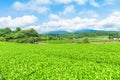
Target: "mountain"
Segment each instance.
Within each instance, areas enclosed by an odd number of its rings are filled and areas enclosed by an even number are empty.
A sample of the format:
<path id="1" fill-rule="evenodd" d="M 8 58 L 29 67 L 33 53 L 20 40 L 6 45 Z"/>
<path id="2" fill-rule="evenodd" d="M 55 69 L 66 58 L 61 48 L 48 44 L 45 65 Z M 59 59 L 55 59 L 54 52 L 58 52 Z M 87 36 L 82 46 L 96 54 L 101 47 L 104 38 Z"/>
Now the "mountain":
<path id="1" fill-rule="evenodd" d="M 98 30 L 88 29 L 80 29 L 82 30 L 78 30 L 71 32 L 66 31 L 62 30 L 50 31 L 42 34 L 65 34 L 72 33 L 76 33 L 89 32 L 102 32 L 102 30 Z"/>
<path id="2" fill-rule="evenodd" d="M 99 30 L 87 29 L 80 29 L 82 30 L 78 30 L 74 31 L 74 33 L 78 33 L 87 32 L 102 32 L 104 30 Z"/>
<path id="3" fill-rule="evenodd" d="M 65 34 L 69 33 L 69 32 L 62 30 L 58 30 L 54 31 L 50 31 L 43 34 Z"/>

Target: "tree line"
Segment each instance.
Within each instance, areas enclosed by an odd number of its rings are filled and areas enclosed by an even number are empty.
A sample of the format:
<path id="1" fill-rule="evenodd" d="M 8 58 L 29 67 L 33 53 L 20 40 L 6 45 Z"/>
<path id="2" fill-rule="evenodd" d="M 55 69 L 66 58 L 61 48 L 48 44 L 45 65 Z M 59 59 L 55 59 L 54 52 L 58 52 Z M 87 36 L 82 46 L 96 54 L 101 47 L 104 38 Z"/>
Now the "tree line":
<path id="1" fill-rule="evenodd" d="M 14 30 L 9 29 L 11 28 L 6 28 L 0 29 L 0 41 L 14 42 L 21 43 L 37 43 L 41 41 L 52 40 L 59 40 L 63 39 L 61 40 L 67 39 L 71 40 L 73 39 L 77 39 L 87 37 L 103 36 L 108 36 L 109 39 L 113 39 L 114 37 L 116 38 L 120 38 L 120 33 L 116 31 L 110 31 L 94 32 L 88 32 L 78 33 L 74 33 L 58 34 L 39 34 L 35 29 L 31 28 L 32 29 L 23 30 L 20 28 L 18 27 Z"/>

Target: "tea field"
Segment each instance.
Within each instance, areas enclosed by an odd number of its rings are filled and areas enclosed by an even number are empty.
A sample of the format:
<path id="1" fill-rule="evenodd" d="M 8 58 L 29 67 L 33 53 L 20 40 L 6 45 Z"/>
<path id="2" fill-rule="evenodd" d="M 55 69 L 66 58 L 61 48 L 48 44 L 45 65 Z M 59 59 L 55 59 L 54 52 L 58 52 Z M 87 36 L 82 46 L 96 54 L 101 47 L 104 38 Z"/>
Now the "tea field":
<path id="1" fill-rule="evenodd" d="M 14 43 L 0 42 L 0 80 L 120 80 L 120 43 L 100 44 L 45 44 L 41 45 L 35 44 L 22 44 Z"/>

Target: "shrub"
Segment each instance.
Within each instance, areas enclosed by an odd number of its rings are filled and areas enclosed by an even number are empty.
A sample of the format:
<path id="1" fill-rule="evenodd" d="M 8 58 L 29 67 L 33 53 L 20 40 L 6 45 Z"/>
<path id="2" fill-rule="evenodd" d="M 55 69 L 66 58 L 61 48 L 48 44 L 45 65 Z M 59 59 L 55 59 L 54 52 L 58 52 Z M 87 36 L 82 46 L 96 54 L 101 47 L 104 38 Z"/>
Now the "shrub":
<path id="1" fill-rule="evenodd" d="M 0 41 L 5 41 L 5 38 L 4 37 L 0 37 Z"/>
<path id="2" fill-rule="evenodd" d="M 83 41 L 83 43 L 89 43 L 89 39 L 88 38 L 84 38 Z"/>

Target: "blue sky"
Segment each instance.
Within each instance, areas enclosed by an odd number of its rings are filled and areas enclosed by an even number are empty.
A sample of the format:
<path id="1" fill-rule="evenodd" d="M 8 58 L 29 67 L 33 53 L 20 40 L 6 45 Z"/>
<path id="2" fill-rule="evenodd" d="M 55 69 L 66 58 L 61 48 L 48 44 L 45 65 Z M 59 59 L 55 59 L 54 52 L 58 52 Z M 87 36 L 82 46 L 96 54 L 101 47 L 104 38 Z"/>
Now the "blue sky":
<path id="1" fill-rule="evenodd" d="M 37 31 L 41 33 L 44 32 L 58 30 L 65 30 L 70 32 L 81 29 L 88 29 L 107 30 L 119 30 L 120 28 L 120 22 L 119 24 L 120 18 L 120 0 L 6 0 L 1 0 L 0 3 L 0 28 L 9 27 L 12 29 L 15 29 L 16 27 L 20 27 L 23 29 L 33 28 L 37 30 Z"/>

